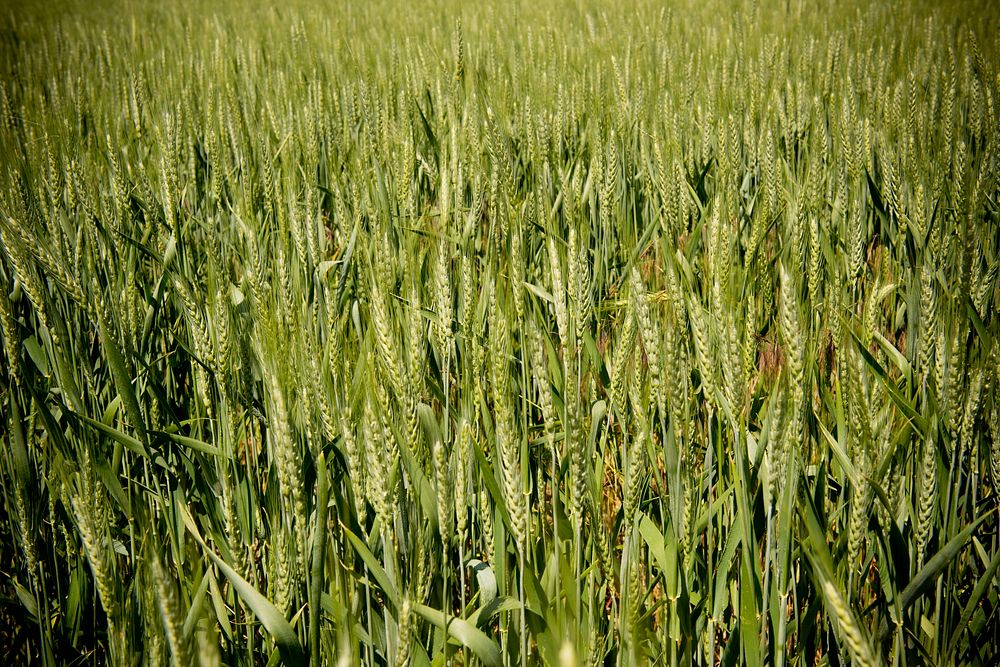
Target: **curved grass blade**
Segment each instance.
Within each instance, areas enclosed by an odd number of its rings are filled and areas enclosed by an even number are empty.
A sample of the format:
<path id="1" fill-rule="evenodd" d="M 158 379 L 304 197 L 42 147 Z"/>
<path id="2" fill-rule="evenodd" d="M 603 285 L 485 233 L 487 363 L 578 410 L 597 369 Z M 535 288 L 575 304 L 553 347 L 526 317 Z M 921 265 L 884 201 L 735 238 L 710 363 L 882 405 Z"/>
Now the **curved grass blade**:
<path id="1" fill-rule="evenodd" d="M 426 620 L 439 628 L 446 629 L 451 636 L 474 653 L 485 666 L 492 667 L 498 667 L 502 664 L 500 652 L 498 645 L 474 625 L 463 619 L 451 616 L 447 616 L 441 611 L 419 604 L 413 607 L 414 611 Z"/>
<path id="2" fill-rule="evenodd" d="M 382 591 L 392 614 L 396 617 L 398 606 L 398 595 L 387 574 L 382 566 L 366 544 L 346 526 L 341 525 L 344 533 L 371 572 Z"/>
<path id="3" fill-rule="evenodd" d="M 184 506 L 177 504 L 177 509 L 184 523 L 192 535 L 215 565 L 219 568 L 231 583 L 236 591 L 275 640 L 282 662 L 290 667 L 307 664 L 303 649 L 293 628 L 285 618 L 271 602 L 218 556 L 214 552 L 201 537 L 193 518 Z"/>
<path id="4" fill-rule="evenodd" d="M 978 581 L 967 603 L 948 643 L 947 655 L 955 655 L 955 649 L 963 631 L 967 629 L 968 625 L 980 603 L 991 586 L 997 583 L 995 576 L 1000 564 L 1000 551 L 993 558 L 986 571 Z"/>
<path id="5" fill-rule="evenodd" d="M 145 458 L 149 458 L 149 454 L 141 441 L 135 438 L 101 422 L 81 414 L 70 412 L 75 418 L 97 430 L 123 446 L 130 451 Z"/>
<path id="6" fill-rule="evenodd" d="M 994 514 L 995 510 L 982 516 L 968 526 L 941 548 L 924 566 L 913 578 L 901 594 L 901 604 L 904 609 L 913 603 L 922 593 L 925 587 L 930 585 L 939 573 L 956 557 L 977 527 L 987 518 Z"/>
<path id="7" fill-rule="evenodd" d="M 178 444 L 196 451 L 215 456 L 221 456 L 225 458 L 231 458 L 217 447 L 191 437 L 181 435 L 162 431 L 150 431 L 151 434 L 159 436 Z"/>
<path id="8" fill-rule="evenodd" d="M 480 594 L 480 600 L 483 605 L 487 605 L 497 597 L 498 593 L 498 588 L 496 578 L 491 568 L 481 560 L 473 558 L 466 561 L 466 566 L 474 571 L 479 588 Z"/>
<path id="9" fill-rule="evenodd" d="M 327 520 L 329 481 L 325 453 L 320 451 L 316 463 L 316 520 L 313 545 L 309 599 L 309 636 L 311 663 L 315 665 L 320 664 L 320 602 L 324 579 L 324 561 L 327 533 L 326 526 Z"/>
<path id="10" fill-rule="evenodd" d="M 132 427 L 139 433 L 141 441 L 145 442 L 147 438 L 147 430 L 142 415 L 135 390 L 132 384 L 132 379 L 122 355 L 106 321 L 106 316 L 103 312 L 97 316 L 101 343 L 107 357 L 115 387 L 122 399 L 127 415 Z"/>

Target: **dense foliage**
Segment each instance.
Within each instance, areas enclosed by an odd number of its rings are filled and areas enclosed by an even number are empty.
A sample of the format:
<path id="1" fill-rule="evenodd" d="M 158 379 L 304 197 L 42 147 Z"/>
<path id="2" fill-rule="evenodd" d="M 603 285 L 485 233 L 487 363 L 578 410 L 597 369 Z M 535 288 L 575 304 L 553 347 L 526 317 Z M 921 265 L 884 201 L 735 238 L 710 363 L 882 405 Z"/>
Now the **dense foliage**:
<path id="1" fill-rule="evenodd" d="M 403 3 L 278 3 L 269 9 L 228 1 L 11 7 L 0 20 L 0 434 L 0 636 L 9 660 L 62 664 L 334 664 L 996 664 L 1000 659 L 1000 327 L 997 310 L 1000 257 L 1000 19 L 989 3 L 646 2 Z"/>

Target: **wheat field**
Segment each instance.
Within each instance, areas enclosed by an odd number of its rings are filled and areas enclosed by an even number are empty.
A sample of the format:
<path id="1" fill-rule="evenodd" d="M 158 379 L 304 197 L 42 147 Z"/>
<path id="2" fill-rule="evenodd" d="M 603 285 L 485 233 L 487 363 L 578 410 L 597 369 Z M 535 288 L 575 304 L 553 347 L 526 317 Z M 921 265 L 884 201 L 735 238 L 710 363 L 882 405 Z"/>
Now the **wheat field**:
<path id="1" fill-rule="evenodd" d="M 0 653 L 8 664 L 77 665 L 769 665 L 997 665 L 1000 657 L 1000 14 L 990 2 L 625 1 L 405 2 L 159 3 L 14 3 L 0 17 Z"/>

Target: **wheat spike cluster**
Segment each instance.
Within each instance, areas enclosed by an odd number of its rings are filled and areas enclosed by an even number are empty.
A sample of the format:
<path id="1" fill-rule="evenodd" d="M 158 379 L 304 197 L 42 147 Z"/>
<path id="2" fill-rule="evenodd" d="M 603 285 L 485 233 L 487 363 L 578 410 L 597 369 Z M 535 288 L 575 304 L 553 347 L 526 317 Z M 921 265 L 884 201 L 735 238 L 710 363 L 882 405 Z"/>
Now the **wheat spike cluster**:
<path id="1" fill-rule="evenodd" d="M 20 2 L 0 12 L 0 653 L 5 664 L 478 666 L 785 665 L 998 665 L 1000 649 L 1000 10 L 984 0 L 881 2 L 577 0 L 498 3 L 290 0 L 268 6 L 245 1 Z"/>

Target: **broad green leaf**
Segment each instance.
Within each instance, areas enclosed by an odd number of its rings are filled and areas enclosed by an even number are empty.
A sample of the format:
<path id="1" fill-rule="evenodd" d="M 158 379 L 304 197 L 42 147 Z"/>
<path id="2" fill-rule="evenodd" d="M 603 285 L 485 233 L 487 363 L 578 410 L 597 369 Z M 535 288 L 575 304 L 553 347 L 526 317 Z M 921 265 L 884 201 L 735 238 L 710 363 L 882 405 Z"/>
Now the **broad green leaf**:
<path id="1" fill-rule="evenodd" d="M 998 551 L 977 583 L 968 600 L 949 640 L 947 654 L 953 655 L 963 632 L 965 631 L 976 610 L 991 587 L 996 587 L 998 583 L 996 576 L 997 571 L 1000 566 L 1000 551 Z"/>
<path id="2" fill-rule="evenodd" d="M 466 563 L 466 567 L 470 568 L 475 574 L 480 593 L 480 602 L 484 605 L 488 604 L 497 597 L 498 589 L 495 575 L 489 566 L 478 559 L 469 559 Z"/>
<path id="3" fill-rule="evenodd" d="M 955 559 L 979 525 L 992 515 L 996 514 L 997 509 L 983 515 L 965 528 L 947 543 L 925 563 L 924 567 L 916 574 L 901 594 L 901 602 L 904 609 L 910 606 L 934 580 L 942 570 L 946 567 Z"/>
<path id="4" fill-rule="evenodd" d="M 184 523 L 194 538 L 202 547 L 205 553 L 229 580 L 233 587 L 274 639 L 283 662 L 290 667 L 308 664 L 306 658 L 296 633 L 286 619 L 270 601 L 226 563 L 204 542 L 191 515 L 185 507 L 177 504 L 177 509 Z"/>
<path id="5" fill-rule="evenodd" d="M 137 439 L 116 429 L 84 415 L 74 413 L 70 413 L 77 419 L 97 430 L 123 446 L 130 451 L 144 458 L 149 458 L 149 455 L 143 443 Z"/>
<path id="6" fill-rule="evenodd" d="M 345 526 L 342 526 L 342 530 L 370 571 L 384 594 L 394 616 L 398 607 L 398 592 L 380 563 L 365 543 Z"/>
<path id="7" fill-rule="evenodd" d="M 132 384 L 132 378 L 118 344 L 109 327 L 103 314 L 97 316 L 101 344 L 105 351 L 115 386 L 122 399 L 131 426 L 139 433 L 141 441 L 146 442 L 146 425 L 142 416 L 135 390 Z"/>
<path id="8" fill-rule="evenodd" d="M 151 435 L 156 435 L 193 450 L 203 453 L 215 456 L 220 456 L 224 458 L 229 458 L 217 447 L 196 439 L 178 434 L 160 431 L 150 431 Z"/>
<path id="9" fill-rule="evenodd" d="M 462 645 L 470 649 L 483 664 L 489 667 L 498 667 L 502 664 L 500 650 L 496 643 L 474 625 L 463 619 L 452 616 L 446 616 L 443 611 L 436 610 L 421 604 L 413 605 L 413 611 L 435 626 L 444 629 Z"/>

